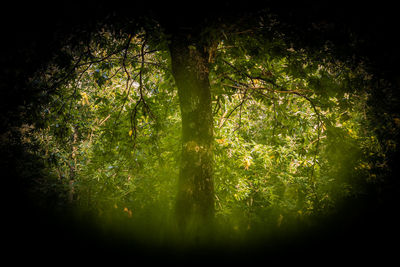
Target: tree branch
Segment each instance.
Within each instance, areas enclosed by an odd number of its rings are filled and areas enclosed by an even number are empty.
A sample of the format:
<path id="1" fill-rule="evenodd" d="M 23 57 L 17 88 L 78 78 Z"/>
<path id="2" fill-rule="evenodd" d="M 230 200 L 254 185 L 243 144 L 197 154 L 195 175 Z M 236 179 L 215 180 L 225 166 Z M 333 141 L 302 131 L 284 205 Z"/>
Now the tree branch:
<path id="1" fill-rule="evenodd" d="M 240 111 L 241 109 L 241 108 L 244 103 L 247 99 L 245 95 L 244 96 L 240 103 L 233 108 L 228 114 L 225 118 L 223 114 L 223 122 L 222 119 L 220 125 L 219 123 L 219 128 L 221 128 L 224 124 L 226 122 L 236 109 L 240 107 Z M 235 131 L 237 130 L 236 128 Z M 245 93 L 246 95 L 246 92 Z"/>

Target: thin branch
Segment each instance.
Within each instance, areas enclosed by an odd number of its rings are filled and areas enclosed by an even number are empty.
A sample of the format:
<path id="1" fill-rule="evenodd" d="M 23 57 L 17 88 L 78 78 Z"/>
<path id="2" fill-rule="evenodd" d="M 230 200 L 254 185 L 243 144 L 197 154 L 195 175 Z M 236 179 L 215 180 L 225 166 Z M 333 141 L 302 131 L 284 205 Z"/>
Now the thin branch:
<path id="1" fill-rule="evenodd" d="M 126 101 L 128 99 L 133 82 L 135 82 L 136 77 L 137 79 L 138 73 L 132 80 L 131 84 L 128 86 L 127 87 L 124 91 L 125 92 L 127 92 L 122 104 L 120 108 L 116 118 L 114 122 L 114 126 L 115 126 L 120 117 L 121 114 L 124 107 L 125 107 Z"/>
<path id="2" fill-rule="evenodd" d="M 134 61 L 132 60 L 131 62 L 139 63 L 144 64 L 154 65 L 155 66 L 161 68 L 165 70 L 169 70 L 170 69 L 164 66 L 160 63 L 159 62 L 147 61 L 143 60 L 142 62 L 142 60 L 138 61 Z"/>
<path id="3" fill-rule="evenodd" d="M 124 55 L 123 59 L 122 64 L 124 70 L 127 75 L 128 79 L 127 80 L 127 87 L 130 79 L 130 75 L 128 71 L 127 72 L 126 63 L 127 55 L 131 41 L 133 37 L 132 35 L 129 35 L 129 37 L 125 48 Z"/>
<path id="4" fill-rule="evenodd" d="M 294 93 L 298 91 L 293 91 L 285 89 L 283 86 L 279 85 L 272 79 L 259 76 L 253 76 L 249 74 L 244 71 L 239 69 L 235 66 L 229 62 L 225 60 L 222 60 L 223 62 L 235 70 L 235 72 L 236 72 L 243 75 L 252 81 L 253 85 L 254 84 L 254 80 L 261 80 L 272 85 L 272 86 L 276 87 L 280 89 L 279 91 L 275 90 L 273 91 L 283 93 L 287 92 L 290 93 Z M 256 87 L 254 88 L 261 89 L 271 90 L 273 89 L 261 87 Z"/>
<path id="5" fill-rule="evenodd" d="M 241 103 L 238 105 L 240 105 L 239 110 L 239 121 L 238 125 L 233 132 L 234 132 L 240 129 L 241 127 L 242 111 L 244 102 L 248 99 L 246 96 L 248 91 L 246 90 L 244 90 L 244 91 Z"/>
<path id="6" fill-rule="evenodd" d="M 218 96 L 216 104 L 213 111 L 213 115 L 216 115 L 220 109 L 221 108 L 220 97 L 221 96 Z"/>
<path id="7" fill-rule="evenodd" d="M 109 78 L 108 76 L 106 80 L 110 80 L 118 74 L 123 67 L 121 67 L 117 69 L 114 73 L 115 74 L 112 74 Z"/>
<path id="8" fill-rule="evenodd" d="M 237 105 L 230 111 L 226 117 L 223 117 L 223 122 L 222 120 L 219 126 L 220 129 L 229 118 L 237 108 L 241 107 L 247 99 L 248 98 L 244 97 L 241 102 Z"/>
<path id="9" fill-rule="evenodd" d="M 230 84 L 222 83 L 223 86 L 226 86 L 242 90 L 245 89 L 245 90 L 249 89 L 254 90 L 265 90 L 277 93 L 297 94 L 301 94 L 297 91 L 287 90 L 275 90 L 268 87 L 254 87 L 246 86 L 244 87 L 232 85 Z"/>
<path id="10" fill-rule="evenodd" d="M 131 87 L 129 84 L 130 79 L 131 77 L 128 70 L 127 70 L 125 61 L 127 56 L 128 50 L 130 46 L 131 41 L 133 37 L 132 35 L 129 35 L 127 43 L 125 47 L 124 56 L 122 63 L 122 67 L 127 76 L 126 86 L 124 92 L 127 92 L 127 96 L 126 96 L 114 122 L 113 132 L 112 133 L 111 140 L 110 144 L 112 144 L 115 131 L 115 126 L 121 114 L 126 102 L 126 100 L 130 92 Z"/>
<path id="11" fill-rule="evenodd" d="M 71 94 L 71 98 L 70 102 L 68 114 L 67 117 L 63 116 L 65 117 L 64 118 L 63 123 L 65 124 L 67 122 L 67 118 L 68 116 L 68 120 L 69 119 L 71 115 L 72 105 L 74 100 L 76 100 L 77 86 L 75 86 L 74 89 L 72 96 Z M 88 66 L 88 67 L 84 69 L 84 70 L 80 75 L 77 80 L 78 81 L 82 78 L 83 74 L 89 69 L 91 65 Z M 64 105 L 63 104 L 60 110 L 62 109 Z"/>
<path id="12" fill-rule="evenodd" d="M 245 87 L 248 87 L 248 83 L 247 85 L 246 83 L 235 80 L 232 78 L 228 76 L 223 76 L 223 78 L 225 78 L 231 81 L 236 84 L 239 84 Z M 238 88 L 236 89 L 240 89 L 242 88 Z"/>
<path id="13" fill-rule="evenodd" d="M 144 62 L 145 62 L 144 55 L 144 48 L 146 41 L 145 39 L 141 47 L 141 65 L 139 75 L 139 86 L 140 98 L 143 99 L 143 78 Z"/>
<path id="14" fill-rule="evenodd" d="M 124 51 L 124 60 L 131 60 L 135 58 L 141 57 L 141 54 L 135 55 L 128 57 L 126 54 L 126 47 L 125 47 L 120 50 L 114 51 L 102 58 L 87 62 L 79 64 L 77 67 L 83 66 L 88 64 L 92 64 L 99 63 L 103 62 L 108 59 L 114 60 L 118 60 L 121 58 L 117 57 L 111 57 L 115 55 L 116 55 L 122 51 Z M 156 52 L 160 50 L 152 50 L 148 51 L 144 51 L 144 54 L 148 54 Z M 133 39 L 133 38 L 134 37 L 130 38 Z M 150 65 L 150 62 L 149 63 Z"/>
<path id="15" fill-rule="evenodd" d="M 104 57 L 99 59 L 85 62 L 78 65 L 76 66 L 79 67 L 84 66 L 90 64 L 94 64 L 103 62 L 108 59 L 112 57 L 113 55 L 117 54 L 123 50 L 123 49 L 120 50 L 112 52 Z"/>
<path id="16" fill-rule="evenodd" d="M 55 82 L 55 83 L 50 86 L 49 90 L 47 90 L 47 94 L 49 94 L 53 92 L 57 87 L 69 78 L 70 78 L 73 73 L 74 73 L 76 69 L 79 65 L 83 58 L 83 52 L 79 57 L 75 64 L 74 65 L 65 76 L 60 79 L 60 80 Z"/>
<path id="17" fill-rule="evenodd" d="M 139 73 L 139 92 L 140 96 L 138 101 L 136 103 L 134 108 L 131 113 L 131 117 L 130 120 L 131 124 L 131 128 L 133 128 L 133 147 L 135 148 L 136 144 L 137 132 L 137 125 L 136 121 L 137 111 L 140 103 L 141 104 L 142 103 L 148 113 L 149 113 L 150 117 L 154 119 L 154 115 L 149 107 L 146 102 L 144 97 L 143 88 L 144 87 L 143 82 L 143 76 L 144 64 L 146 63 L 145 58 L 145 53 L 144 49 L 146 44 L 146 40 L 144 40 L 141 47 L 141 65 Z"/>
<path id="18" fill-rule="evenodd" d="M 235 66 L 229 62 L 225 60 L 222 60 L 222 62 L 223 62 L 232 68 L 238 73 L 243 75 L 251 79 L 253 78 L 250 75 L 243 71 L 239 69 Z"/>
<path id="19" fill-rule="evenodd" d="M 326 124 L 322 121 L 320 113 L 317 109 L 314 103 L 309 97 L 305 95 L 300 92 L 291 90 L 276 90 L 266 87 L 245 87 L 245 88 L 238 86 L 222 83 L 222 85 L 227 86 L 238 89 L 242 89 L 261 90 L 267 90 L 272 92 L 277 93 L 294 94 L 299 96 L 305 99 L 309 102 L 317 116 L 319 122 L 321 122 L 322 124 Z"/>
<path id="20" fill-rule="evenodd" d="M 132 130 L 133 140 L 133 148 L 137 147 L 136 146 L 137 130 L 136 119 L 137 109 L 142 100 L 142 98 L 140 98 L 136 103 L 134 109 L 131 111 L 133 111 L 133 115 L 131 112 L 131 116 L 130 121 Z"/>

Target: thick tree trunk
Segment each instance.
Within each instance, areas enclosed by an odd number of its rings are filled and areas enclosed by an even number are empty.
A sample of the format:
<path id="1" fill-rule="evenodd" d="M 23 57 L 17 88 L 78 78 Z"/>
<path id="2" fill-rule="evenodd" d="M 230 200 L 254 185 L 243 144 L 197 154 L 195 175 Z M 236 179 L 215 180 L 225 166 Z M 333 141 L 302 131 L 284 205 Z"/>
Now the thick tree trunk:
<path id="1" fill-rule="evenodd" d="M 208 55 L 206 47 L 191 39 L 189 35 L 173 36 L 170 46 L 172 65 L 172 70 L 178 90 L 182 121 L 182 156 L 176 206 L 176 212 L 179 225 L 184 228 L 191 227 L 199 228 L 207 227 L 212 223 L 214 215 L 214 196 L 213 171 L 213 123 L 209 77 Z"/>

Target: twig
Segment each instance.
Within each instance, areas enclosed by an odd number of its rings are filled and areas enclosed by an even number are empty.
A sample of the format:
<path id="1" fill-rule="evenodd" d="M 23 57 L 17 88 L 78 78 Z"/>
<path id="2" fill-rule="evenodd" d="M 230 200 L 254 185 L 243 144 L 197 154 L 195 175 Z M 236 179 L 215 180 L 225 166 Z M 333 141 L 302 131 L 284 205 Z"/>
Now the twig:
<path id="1" fill-rule="evenodd" d="M 217 114 L 218 110 L 219 111 L 221 107 L 220 98 L 220 96 L 218 96 L 216 104 L 214 108 L 213 113 L 214 115 Z"/>
<path id="2" fill-rule="evenodd" d="M 110 117 L 111 115 L 110 113 L 106 118 L 100 121 L 98 125 L 99 126 L 103 125 Z"/>
<path id="3" fill-rule="evenodd" d="M 242 113 L 242 109 L 243 105 L 246 100 L 247 90 L 245 90 L 243 96 L 242 100 L 240 104 L 239 113 L 239 120 L 238 127 L 236 127 L 234 131 L 232 132 L 234 132 L 241 128 L 241 123 Z"/>
<path id="4" fill-rule="evenodd" d="M 144 51 L 146 43 L 146 40 L 144 40 L 141 47 L 141 65 L 139 73 L 139 92 L 140 96 L 138 101 L 136 103 L 134 108 L 131 113 L 130 124 L 131 122 L 131 128 L 133 128 L 133 147 L 135 148 L 136 144 L 137 132 L 137 126 L 136 119 L 138 106 L 142 103 L 146 110 L 149 114 L 151 118 L 155 119 L 154 115 L 149 107 L 146 102 L 144 97 L 143 90 L 144 85 L 143 84 L 143 76 L 144 64 L 146 63 L 145 58 L 145 51 Z"/>
<path id="5" fill-rule="evenodd" d="M 129 95 L 131 87 L 129 84 L 130 78 L 131 78 L 129 73 L 126 67 L 126 63 L 125 63 L 129 47 L 130 47 L 130 44 L 133 37 L 132 35 L 129 35 L 127 43 L 125 47 L 124 56 L 122 63 L 122 67 L 127 76 L 126 86 L 124 92 L 126 91 L 127 92 L 127 96 Z M 114 136 L 115 130 L 115 126 L 118 120 L 125 105 L 125 103 L 127 98 L 126 96 L 114 122 L 114 125 L 111 137 L 111 141 L 110 144 L 112 144 Z"/>
<path id="6" fill-rule="evenodd" d="M 219 126 L 220 129 L 228 119 L 236 109 L 242 106 L 246 100 L 245 96 L 242 101 L 231 110 L 226 117 L 223 117 L 223 122 L 222 120 Z"/>

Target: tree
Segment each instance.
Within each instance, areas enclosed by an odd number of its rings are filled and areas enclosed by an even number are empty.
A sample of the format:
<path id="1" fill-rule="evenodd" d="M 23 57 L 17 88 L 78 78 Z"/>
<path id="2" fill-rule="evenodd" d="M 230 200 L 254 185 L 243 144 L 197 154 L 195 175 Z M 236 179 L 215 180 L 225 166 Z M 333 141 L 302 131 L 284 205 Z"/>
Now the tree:
<path id="1" fill-rule="evenodd" d="M 213 119 L 211 103 L 211 96 L 209 78 L 209 48 L 199 36 L 192 36 L 180 34 L 175 34 L 172 38 L 170 46 L 170 50 L 172 66 L 172 71 L 177 85 L 182 119 L 182 156 L 176 209 L 181 223 L 185 224 L 187 220 L 196 221 L 196 224 L 203 225 L 208 225 L 214 216 L 214 202 L 213 159 Z"/>
<path id="2" fill-rule="evenodd" d="M 224 261 L 237 263 L 241 254 L 243 263 L 262 257 L 270 262 L 285 253 L 297 262 L 304 257 L 305 247 L 313 254 L 334 251 L 348 261 L 353 255 L 359 261 L 366 253 L 383 259 L 394 250 L 392 239 L 398 237 L 399 180 L 396 175 L 399 165 L 399 84 L 397 35 L 397 9 L 387 4 L 349 6 L 350 2 L 308 3 L 301 1 L 294 5 L 284 1 L 275 17 L 272 11 L 260 19 L 257 12 L 250 18 L 261 28 L 227 29 L 218 25 L 212 28 L 222 30 L 214 57 L 208 65 L 214 128 L 214 165 L 215 221 L 222 225 L 215 234 L 226 231 L 221 248 L 229 248 L 243 239 L 229 239 L 233 236 L 247 237 L 245 245 L 227 254 L 216 252 Z M 0 146 L 5 227 L 10 234 L 6 250 L 27 255 L 49 255 L 67 260 L 65 250 L 83 258 L 98 254 L 131 261 L 135 259 L 168 261 L 167 252 L 125 242 L 127 238 L 142 239 L 148 244 L 155 244 L 164 237 L 159 232 L 174 233 L 166 224 L 176 204 L 176 188 L 181 152 L 181 117 L 175 81 L 172 75 L 168 45 L 162 46 L 155 25 L 148 22 L 155 16 L 145 12 L 156 2 L 132 1 L 134 9 L 115 2 L 101 3 L 58 4 L 51 7 L 37 2 L 8 9 L 0 19 L 4 23 L 0 77 L 1 107 Z M 215 11 L 215 4 L 202 1 L 182 12 L 176 12 L 169 1 L 165 1 L 164 16 L 169 21 L 187 21 L 201 5 L 210 18 L 225 17 L 226 9 Z M 287 246 L 280 246 L 257 229 L 269 229 L 273 232 L 283 231 Z M 285 230 L 290 225 L 309 225 L 321 227 L 300 228 L 303 236 L 294 235 L 297 244 Z M 245 2 L 238 2 L 239 10 L 228 25 L 242 25 Z M 105 239 L 94 229 L 109 222 L 113 233 Z M 198 23 L 173 27 L 187 35 Z M 145 38 L 143 68 L 141 48 L 144 39 L 139 30 L 142 26 L 152 38 Z M 196 246 L 196 260 L 210 263 L 209 259 Z M 68 212 L 71 205 L 81 212 L 82 220 Z M 314 220 L 321 214 L 332 214 L 328 221 Z M 130 48 L 125 54 L 129 32 L 133 37 Z M 118 243 L 117 230 L 123 231 L 124 242 Z M 136 17 L 151 18 L 145 23 L 137 23 Z M 86 228 L 91 213 L 96 222 Z M 123 229 L 138 229 L 133 235 Z M 253 243 L 249 236 L 255 236 L 259 242 Z M 268 23 L 267 18 L 275 18 L 275 23 Z M 321 114 L 319 121 L 313 106 Z M 205 46 L 190 42 L 191 47 Z M 139 90 L 141 80 L 143 97 Z M 167 22 L 158 20 L 163 27 Z"/>
<path id="3" fill-rule="evenodd" d="M 103 24 L 89 34 L 84 30 L 66 41 L 50 63 L 31 80 L 41 98 L 40 106 L 23 109 L 25 113 L 39 115 L 33 121 L 35 126 L 26 134 L 42 150 L 36 154 L 44 160 L 53 178 L 39 181 L 43 191 L 61 187 L 59 195 L 66 195 L 69 202 L 83 207 L 112 221 L 119 216 L 133 221 L 147 216 L 147 212 L 157 213 L 159 217 L 153 224 L 164 223 L 164 215 L 173 208 L 181 229 L 199 232 L 209 229 L 214 219 L 235 233 L 245 233 L 264 228 L 283 228 L 294 222 L 307 223 L 313 216 L 332 213 L 342 200 L 364 192 L 363 185 L 369 181 L 375 182 L 379 168 L 377 162 L 386 157 L 366 122 L 370 111 L 366 108 L 371 77 L 364 62 L 335 57 L 335 45 L 325 40 L 317 40 L 312 48 L 299 35 L 287 36 L 289 31 L 271 14 L 261 12 L 251 18 L 243 16 L 224 22 L 220 17 L 192 18 L 186 13 L 189 23 L 171 23 L 162 19 L 128 22 L 120 19 Z M 322 22 L 314 27 L 324 31 L 328 26 Z"/>

